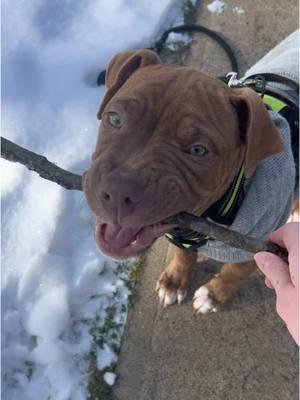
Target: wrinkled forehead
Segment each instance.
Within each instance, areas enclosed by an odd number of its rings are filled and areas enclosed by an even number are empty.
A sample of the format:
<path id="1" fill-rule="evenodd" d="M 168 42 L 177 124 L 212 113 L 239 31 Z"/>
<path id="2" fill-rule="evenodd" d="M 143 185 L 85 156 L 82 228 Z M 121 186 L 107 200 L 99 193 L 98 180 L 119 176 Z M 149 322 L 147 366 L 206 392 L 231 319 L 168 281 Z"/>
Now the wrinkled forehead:
<path id="1" fill-rule="evenodd" d="M 151 115 L 152 118 L 162 118 L 165 120 L 172 118 L 173 122 L 182 124 L 186 121 L 190 122 L 194 118 L 200 123 L 207 124 L 215 123 L 221 126 L 226 115 L 229 123 L 233 118 L 232 107 L 228 99 L 230 90 L 224 83 L 209 77 L 196 70 L 184 67 L 180 67 L 171 65 L 158 65 L 142 68 L 135 72 L 124 84 L 119 90 L 110 102 L 110 106 L 116 107 L 113 111 L 118 111 L 118 107 L 122 107 L 122 110 L 129 113 L 133 112 L 137 112 L 142 116 Z"/>

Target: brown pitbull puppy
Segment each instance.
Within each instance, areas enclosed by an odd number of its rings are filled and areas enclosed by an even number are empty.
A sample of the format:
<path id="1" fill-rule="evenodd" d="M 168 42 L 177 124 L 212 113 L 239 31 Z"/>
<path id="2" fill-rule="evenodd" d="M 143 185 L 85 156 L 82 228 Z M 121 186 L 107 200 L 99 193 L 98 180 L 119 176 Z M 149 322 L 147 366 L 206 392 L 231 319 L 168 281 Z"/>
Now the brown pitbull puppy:
<path id="1" fill-rule="evenodd" d="M 116 55 L 112 60 L 107 71 L 106 79 L 107 91 L 97 116 L 102 120 L 98 139 L 90 168 L 85 175 L 83 184 L 89 206 L 96 215 L 96 242 L 102 252 L 114 258 L 128 258 L 146 251 L 156 239 L 173 228 L 165 223 L 166 218 L 183 211 L 199 216 L 223 195 L 244 162 L 246 177 L 250 177 L 263 159 L 279 152 L 283 149 L 282 141 L 259 96 L 249 88 L 232 89 L 222 82 L 207 76 L 197 70 L 171 65 L 162 65 L 154 52 L 146 50 Z M 217 275 L 201 288 L 196 301 L 205 297 L 202 312 L 215 311 L 215 304 L 222 304 L 232 297 L 256 268 L 254 261 L 237 264 L 225 264 Z M 191 275 L 192 268 L 196 261 L 197 253 L 192 253 L 176 248 L 174 258 L 162 274 L 157 284 L 160 298 L 165 306 L 177 300 L 179 304 L 185 298 Z M 199 310 L 199 304 L 193 304 Z"/>

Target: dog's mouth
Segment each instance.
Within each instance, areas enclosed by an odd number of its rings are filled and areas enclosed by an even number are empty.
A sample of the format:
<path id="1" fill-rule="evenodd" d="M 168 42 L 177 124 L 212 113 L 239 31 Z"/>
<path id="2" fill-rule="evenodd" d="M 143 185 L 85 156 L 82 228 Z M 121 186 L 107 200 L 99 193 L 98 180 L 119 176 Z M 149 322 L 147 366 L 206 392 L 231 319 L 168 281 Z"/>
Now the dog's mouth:
<path id="1" fill-rule="evenodd" d="M 118 224 L 107 223 L 102 221 L 97 217 L 96 222 L 95 238 L 97 245 L 102 252 L 114 258 L 125 258 L 132 257 L 144 252 L 153 244 L 155 240 L 176 226 L 162 222 L 142 227 L 123 227 Z"/>

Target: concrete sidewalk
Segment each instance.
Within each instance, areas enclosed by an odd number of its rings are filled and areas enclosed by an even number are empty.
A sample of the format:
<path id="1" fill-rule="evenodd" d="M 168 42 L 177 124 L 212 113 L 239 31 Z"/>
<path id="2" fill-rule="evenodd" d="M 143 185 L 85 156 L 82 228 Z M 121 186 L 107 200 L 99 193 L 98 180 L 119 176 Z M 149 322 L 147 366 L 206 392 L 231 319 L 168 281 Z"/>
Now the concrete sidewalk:
<path id="1" fill-rule="evenodd" d="M 265 287 L 262 276 L 255 273 L 237 297 L 220 312 L 206 315 L 193 314 L 191 298 L 195 290 L 209 279 L 220 265 L 212 261 L 199 261 L 187 301 L 180 306 L 174 305 L 165 310 L 161 310 L 154 290 L 156 281 L 171 255 L 167 242 L 162 239 L 157 242 L 148 255 L 145 267 L 138 288 L 138 294 L 135 305 L 130 312 L 117 369 L 118 380 L 113 392 L 113 399 L 119 400 L 298 400 L 298 349 L 288 333 L 283 323 L 276 314 L 274 293 Z M 229 39 L 236 51 L 243 72 L 283 38 L 297 28 L 298 20 L 297 1 L 293 0 L 278 3 L 272 0 L 241 1 L 227 0 L 224 12 L 220 14 L 211 14 L 206 7 L 211 1 L 202 1 L 199 8 L 199 23 L 220 32 Z M 203 36 L 193 47 L 187 63 L 215 76 L 223 74 L 230 70 L 226 57 L 216 44 Z M 234 7 L 240 7 L 246 12 L 239 14 L 234 11 Z"/>

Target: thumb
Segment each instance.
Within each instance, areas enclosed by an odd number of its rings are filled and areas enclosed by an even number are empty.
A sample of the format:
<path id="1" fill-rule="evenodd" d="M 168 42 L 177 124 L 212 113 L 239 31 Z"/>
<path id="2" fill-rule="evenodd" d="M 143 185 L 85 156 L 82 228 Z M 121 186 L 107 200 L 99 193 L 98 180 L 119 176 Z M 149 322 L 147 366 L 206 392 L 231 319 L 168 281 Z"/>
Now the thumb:
<path id="1" fill-rule="evenodd" d="M 289 287 L 293 287 L 289 271 L 289 266 L 282 259 L 275 255 L 267 252 L 259 252 L 254 257 L 258 267 L 265 275 L 268 279 L 271 284 L 277 292 L 277 290 L 285 289 Z"/>

